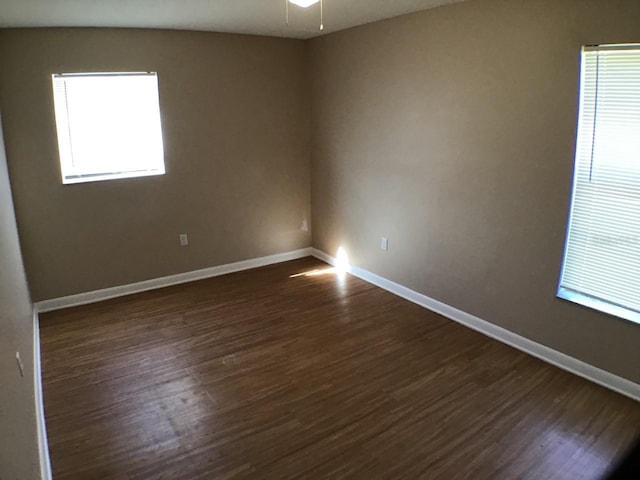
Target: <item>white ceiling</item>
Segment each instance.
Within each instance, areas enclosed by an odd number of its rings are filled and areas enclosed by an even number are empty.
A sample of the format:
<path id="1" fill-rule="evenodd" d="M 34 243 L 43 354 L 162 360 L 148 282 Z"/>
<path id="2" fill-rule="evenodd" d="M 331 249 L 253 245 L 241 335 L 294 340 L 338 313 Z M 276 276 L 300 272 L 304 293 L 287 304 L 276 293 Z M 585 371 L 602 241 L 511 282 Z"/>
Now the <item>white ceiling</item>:
<path id="1" fill-rule="evenodd" d="M 318 4 L 305 9 L 291 5 L 289 27 L 285 22 L 285 0 L 0 0 L 0 27 L 119 27 L 162 28 L 227 32 L 297 38 L 310 38 L 320 35 L 375 21 L 463 0 L 324 0 L 324 32 L 319 32 L 319 18 L 320 10 Z"/>

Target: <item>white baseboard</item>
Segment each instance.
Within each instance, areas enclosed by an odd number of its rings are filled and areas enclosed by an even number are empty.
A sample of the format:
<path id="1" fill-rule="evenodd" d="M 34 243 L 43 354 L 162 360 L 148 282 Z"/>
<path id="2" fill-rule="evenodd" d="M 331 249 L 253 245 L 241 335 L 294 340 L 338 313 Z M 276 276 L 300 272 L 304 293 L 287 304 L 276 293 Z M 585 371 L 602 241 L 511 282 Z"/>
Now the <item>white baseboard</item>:
<path id="1" fill-rule="evenodd" d="M 52 480 L 52 474 L 46 429 L 42 384 L 41 367 L 40 342 L 39 317 L 37 308 L 34 307 L 33 314 L 34 342 L 33 348 L 34 354 L 34 383 L 35 405 L 35 410 L 37 426 L 37 436 L 39 451 L 41 478 L 43 480 Z"/>
<path id="2" fill-rule="evenodd" d="M 356 266 L 351 265 L 347 271 L 353 275 L 421 306 L 515 348 L 560 368 L 635 400 L 640 402 L 640 385 L 629 380 L 606 371 L 524 337 L 422 294 Z M 337 262 L 335 258 L 313 247 L 312 255 L 317 258 L 335 266 Z"/>
<path id="3" fill-rule="evenodd" d="M 218 276 L 301 258 L 311 256 L 312 248 L 301 249 L 273 255 L 192 271 L 124 285 L 37 302 L 35 305 L 39 312 L 47 312 L 101 301 L 118 297 L 179 284 Z"/>

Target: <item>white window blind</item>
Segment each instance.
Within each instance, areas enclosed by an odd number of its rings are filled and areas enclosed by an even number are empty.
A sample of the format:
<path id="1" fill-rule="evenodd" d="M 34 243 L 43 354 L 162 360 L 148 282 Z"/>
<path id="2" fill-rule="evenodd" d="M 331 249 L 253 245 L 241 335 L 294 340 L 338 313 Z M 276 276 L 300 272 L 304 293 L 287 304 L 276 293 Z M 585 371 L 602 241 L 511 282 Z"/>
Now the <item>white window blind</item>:
<path id="1" fill-rule="evenodd" d="M 583 48 L 582 60 L 580 113 L 577 137 L 573 197 L 567 236 L 564 262 L 558 296 L 640 323 L 640 45 L 612 45 Z"/>
<path id="2" fill-rule="evenodd" d="M 160 115 L 157 73 L 79 73 L 75 74 L 55 74 L 52 79 L 59 151 L 63 183 L 72 183 L 164 174 L 165 170 Z"/>

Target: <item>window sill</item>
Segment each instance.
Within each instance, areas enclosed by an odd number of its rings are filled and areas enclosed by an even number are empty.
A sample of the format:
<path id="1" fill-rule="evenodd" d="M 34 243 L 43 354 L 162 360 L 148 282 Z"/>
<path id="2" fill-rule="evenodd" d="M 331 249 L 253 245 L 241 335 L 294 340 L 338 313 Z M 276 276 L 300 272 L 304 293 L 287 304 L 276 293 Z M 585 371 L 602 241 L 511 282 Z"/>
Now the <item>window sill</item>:
<path id="1" fill-rule="evenodd" d="M 563 287 L 560 287 L 557 294 L 557 297 L 607 314 L 630 321 L 637 324 L 640 324 L 640 312 L 638 312 L 591 297 Z"/>
<path id="2" fill-rule="evenodd" d="M 136 171 L 112 173 L 89 175 L 70 177 L 63 177 L 63 185 L 73 184 L 84 183 L 122 179 L 143 177 L 165 175 L 165 170 L 146 170 L 144 171 Z"/>

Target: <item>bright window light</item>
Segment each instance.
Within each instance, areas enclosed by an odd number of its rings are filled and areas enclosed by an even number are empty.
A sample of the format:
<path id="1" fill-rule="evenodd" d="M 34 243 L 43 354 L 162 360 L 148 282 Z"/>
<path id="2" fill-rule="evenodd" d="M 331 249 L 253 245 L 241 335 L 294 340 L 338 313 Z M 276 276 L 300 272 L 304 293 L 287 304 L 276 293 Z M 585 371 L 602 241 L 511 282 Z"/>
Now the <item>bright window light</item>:
<path id="1" fill-rule="evenodd" d="M 163 175 L 165 171 L 158 91 L 157 73 L 75 73 L 71 74 L 56 74 L 52 75 L 55 113 L 62 180 L 66 184 L 155 175 Z"/>
<path id="2" fill-rule="evenodd" d="M 595 47 L 584 47 L 582 56 L 581 94 L 572 204 L 558 296 L 565 299 L 626 319 L 640 323 L 640 45 L 611 45 Z"/>

